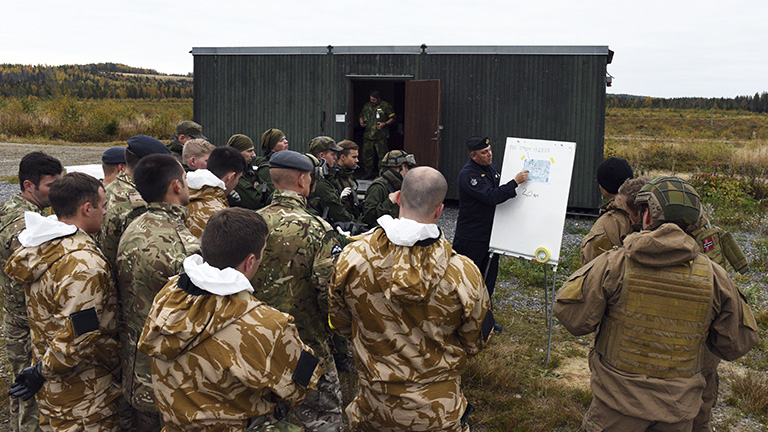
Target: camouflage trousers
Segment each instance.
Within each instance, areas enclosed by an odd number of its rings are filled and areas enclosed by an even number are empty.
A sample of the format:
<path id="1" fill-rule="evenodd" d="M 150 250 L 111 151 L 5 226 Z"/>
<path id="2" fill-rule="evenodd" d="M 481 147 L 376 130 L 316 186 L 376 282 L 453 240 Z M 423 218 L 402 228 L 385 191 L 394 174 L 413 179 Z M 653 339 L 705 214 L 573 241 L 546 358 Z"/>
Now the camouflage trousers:
<path id="1" fill-rule="evenodd" d="M 301 424 L 307 431 L 326 432 L 332 432 L 343 431 L 342 398 L 338 373 L 335 368 L 320 377 L 317 390 L 311 390 L 302 404 L 290 411 L 289 417 L 290 423 Z"/>
<path id="2" fill-rule="evenodd" d="M 634 431 L 657 432 L 686 432 L 690 431 L 693 423 L 693 419 L 676 423 L 665 423 L 646 420 L 640 418 L 630 417 L 612 409 L 602 403 L 599 399 L 594 398 L 583 420 L 580 431 L 587 432 L 619 432 Z"/>
<path id="3" fill-rule="evenodd" d="M 5 310 L 3 322 L 3 332 L 6 343 L 7 357 L 12 368 L 13 380 L 20 373 L 22 369 L 32 364 L 32 358 L 30 332 L 26 318 L 14 317 L 12 312 Z M 10 424 L 12 432 L 32 432 L 40 430 L 38 426 L 39 420 L 39 412 L 35 397 L 25 402 L 20 398 L 9 398 L 10 404 Z"/>
<path id="4" fill-rule="evenodd" d="M 365 139 L 360 154 L 360 165 L 364 170 L 366 174 L 375 176 L 379 170 L 379 163 L 384 156 L 389 151 L 386 137 L 385 139 Z"/>

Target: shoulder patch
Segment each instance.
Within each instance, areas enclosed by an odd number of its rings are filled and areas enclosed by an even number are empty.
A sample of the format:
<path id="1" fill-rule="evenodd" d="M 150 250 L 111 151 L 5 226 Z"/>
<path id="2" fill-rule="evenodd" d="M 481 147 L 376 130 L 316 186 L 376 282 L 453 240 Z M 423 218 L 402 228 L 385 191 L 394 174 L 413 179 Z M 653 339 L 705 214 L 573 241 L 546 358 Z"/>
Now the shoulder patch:
<path id="1" fill-rule="evenodd" d="M 478 182 L 477 178 L 473 177 L 470 180 L 470 184 L 473 186 L 477 186 Z"/>
<path id="2" fill-rule="evenodd" d="M 714 249 L 714 242 L 712 237 L 711 236 L 702 240 L 702 248 L 705 253 L 710 251 Z"/>
<path id="3" fill-rule="evenodd" d="M 94 307 L 92 307 L 84 310 L 72 313 L 70 317 L 76 337 L 92 331 L 95 331 L 99 329 L 99 323 L 98 316 Z"/>
<path id="4" fill-rule="evenodd" d="M 309 385 L 312 376 L 316 368 L 319 363 L 319 359 L 304 349 L 301 354 L 298 362 L 292 376 L 293 381 L 305 388 Z"/>
<path id="5" fill-rule="evenodd" d="M 332 256 L 333 255 L 336 255 L 342 252 L 343 248 L 339 245 L 334 245 L 334 246 L 331 251 Z"/>

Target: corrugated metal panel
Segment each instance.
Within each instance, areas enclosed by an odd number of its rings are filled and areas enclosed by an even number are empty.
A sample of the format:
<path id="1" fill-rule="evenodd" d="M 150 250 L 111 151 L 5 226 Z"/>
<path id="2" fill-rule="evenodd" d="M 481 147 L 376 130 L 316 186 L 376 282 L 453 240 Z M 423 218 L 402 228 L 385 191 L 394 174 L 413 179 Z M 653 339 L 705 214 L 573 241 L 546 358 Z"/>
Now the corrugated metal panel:
<path id="1" fill-rule="evenodd" d="M 221 146 L 232 133 L 247 133 L 258 145 L 261 133 L 269 127 L 278 127 L 287 134 L 292 150 L 306 151 L 307 141 L 317 135 L 326 134 L 338 139 L 348 138 L 351 123 L 358 114 L 351 112 L 352 83 L 354 79 L 407 80 L 409 75 L 416 79 L 440 79 L 442 83 L 442 130 L 441 168 L 449 183 L 449 198 L 457 198 L 456 175 L 469 157 L 463 142 L 470 135 L 486 135 L 492 139 L 497 164 L 501 165 L 505 136 L 578 142 L 569 207 L 587 209 L 599 207 L 600 199 L 594 176 L 597 164 L 602 160 L 605 104 L 605 75 L 608 47 L 477 47 L 473 54 L 464 53 L 469 47 L 427 47 L 428 54 L 415 54 L 408 50 L 374 54 L 334 48 L 333 55 L 320 55 L 321 49 L 307 47 L 304 52 L 294 52 L 284 55 L 271 54 L 247 55 L 248 47 L 233 55 L 222 55 L 228 48 L 217 48 L 204 53 L 195 47 L 195 120 L 204 125 L 206 134 Z M 335 123 L 334 113 L 346 113 L 346 123 Z"/>

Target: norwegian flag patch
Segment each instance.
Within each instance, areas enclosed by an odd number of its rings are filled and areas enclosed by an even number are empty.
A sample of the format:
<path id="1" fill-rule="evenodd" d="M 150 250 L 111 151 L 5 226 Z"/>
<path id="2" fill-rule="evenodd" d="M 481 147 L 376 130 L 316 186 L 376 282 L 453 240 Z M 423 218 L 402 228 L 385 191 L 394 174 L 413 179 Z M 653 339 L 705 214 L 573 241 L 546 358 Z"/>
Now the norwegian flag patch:
<path id="1" fill-rule="evenodd" d="M 702 244 L 704 252 L 708 252 L 714 249 L 714 243 L 711 236 L 702 241 Z"/>

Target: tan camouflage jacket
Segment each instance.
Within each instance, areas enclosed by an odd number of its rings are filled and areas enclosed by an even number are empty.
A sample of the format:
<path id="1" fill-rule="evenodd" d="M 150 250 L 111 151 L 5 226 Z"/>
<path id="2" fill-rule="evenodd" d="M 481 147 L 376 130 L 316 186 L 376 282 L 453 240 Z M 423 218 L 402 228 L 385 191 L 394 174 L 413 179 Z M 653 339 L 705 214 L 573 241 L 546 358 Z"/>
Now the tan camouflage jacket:
<path id="1" fill-rule="evenodd" d="M 115 180 L 104 188 L 107 198 L 106 213 L 103 219 L 101 229 L 96 238 L 97 245 L 106 257 L 112 269 L 115 269 L 118 247 L 121 236 L 131 221 L 142 212 L 146 204 L 135 187 L 132 177 L 124 172 L 120 172 Z"/>
<path id="2" fill-rule="evenodd" d="M 265 219 L 270 232 L 259 270 L 251 281 L 254 288 L 254 296 L 275 308 L 294 317 L 302 340 L 311 347 L 326 372 L 335 369 L 331 352 L 331 334 L 328 324 L 328 303 L 327 289 L 336 257 L 341 250 L 331 226 L 319 217 L 309 214 L 306 210 L 306 198 L 295 192 L 277 189 L 270 205 L 258 211 Z"/>
<path id="3" fill-rule="evenodd" d="M 266 305 L 245 291 L 225 296 L 212 294 L 192 284 L 187 276 L 173 277 L 155 298 L 139 342 L 139 350 L 153 358 L 152 375 L 158 407 L 169 430 L 245 431 L 249 419 L 271 413 L 280 399 L 295 407 L 305 398 L 307 389 L 292 379 L 303 350 L 311 354 L 311 349 L 302 343 L 292 317 Z M 319 378 L 320 368 L 315 368 L 309 386 L 314 388 Z"/>
<path id="4" fill-rule="evenodd" d="M 186 225 L 194 236 L 201 238 L 205 227 L 210 217 L 219 211 L 229 207 L 225 191 L 219 187 L 209 186 L 204 186 L 200 189 L 190 189 L 190 202 L 187 207 L 189 213 L 186 221 Z"/>
<path id="5" fill-rule="evenodd" d="M 94 416 L 93 421 L 115 414 L 115 405 L 110 403 L 120 396 L 120 389 L 114 378 L 119 372 L 117 329 L 118 325 L 117 297 L 107 263 L 90 236 L 79 230 L 72 235 L 56 238 L 35 247 L 20 248 L 9 259 L 5 270 L 15 281 L 26 285 L 33 354 L 36 362 L 42 362 L 42 370 L 46 381 L 36 396 L 41 414 L 50 417 L 68 420 Z"/>
<path id="6" fill-rule="evenodd" d="M 632 234 L 625 239 L 623 247 L 603 254 L 570 276 L 557 295 L 554 311 L 561 323 L 574 335 L 584 335 L 600 329 L 600 324 L 609 309 L 616 304 L 621 293 L 627 259 L 648 267 L 664 267 L 685 264 L 700 254 L 697 243 L 676 225 L 667 223 L 654 230 Z M 705 384 L 702 374 L 698 373 L 689 378 L 656 378 L 617 370 L 600 359 L 601 355 L 594 350 L 590 353 L 591 385 L 595 397 L 612 409 L 629 416 L 668 423 L 674 423 L 691 419 L 698 413 Z M 733 360 L 748 352 L 758 341 L 757 327 L 752 313 L 739 291 L 722 267 L 713 262 L 714 286 L 711 308 L 706 318 L 710 324 L 707 345 L 713 353 L 726 360 Z"/>
<path id="7" fill-rule="evenodd" d="M 602 213 L 593 226 L 588 234 L 582 239 L 580 252 L 581 262 L 583 266 L 601 254 L 613 248 L 622 246 L 622 242 L 625 237 L 633 232 L 633 228 L 632 223 L 627 212 L 619 206 L 618 202 L 614 198 L 601 209 Z"/>
<path id="8" fill-rule="evenodd" d="M 423 240 L 412 247 L 398 246 L 389 239 L 383 229 L 378 229 L 346 247 L 339 257 L 329 290 L 330 322 L 336 332 L 351 338 L 361 389 L 346 411 L 352 425 L 359 424 L 366 430 L 461 430 L 460 419 L 468 406 L 460 387 L 460 376 L 468 354 L 475 354 L 484 346 L 493 324 L 488 312 L 490 301 L 480 272 L 470 259 L 456 253 L 441 234 L 439 238 Z M 490 323 L 483 327 L 486 317 Z"/>
<path id="9" fill-rule="evenodd" d="M 200 251 L 198 239 L 189 232 L 185 225 L 186 209 L 178 205 L 167 203 L 149 203 L 146 213 L 138 217 L 126 228 L 119 245 L 117 257 L 117 280 L 122 306 L 123 320 L 120 332 L 121 350 L 121 357 L 123 364 L 123 373 L 122 384 L 125 397 L 134 408 L 148 412 L 157 412 L 151 385 L 151 359 L 137 350 L 137 343 L 154 298 L 171 277 L 181 272 L 183 259 Z"/>
<path id="10" fill-rule="evenodd" d="M 0 288 L 4 302 L 4 322 L 9 323 L 18 328 L 28 329 L 26 302 L 24 286 L 11 281 L 2 269 L 13 252 L 20 247 L 18 236 L 25 227 L 24 212 L 31 211 L 46 215 L 48 213 L 20 195 L 16 194 L 0 207 Z"/>

